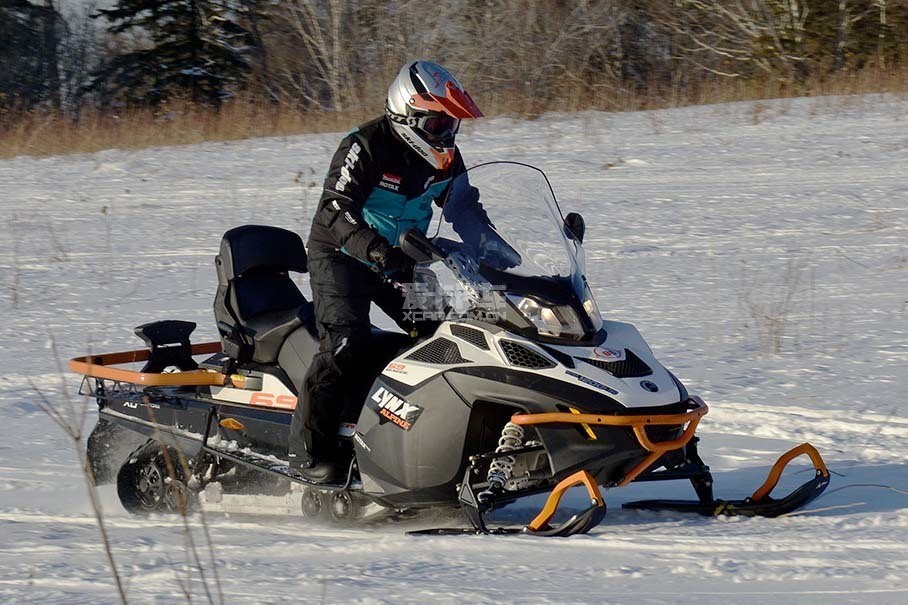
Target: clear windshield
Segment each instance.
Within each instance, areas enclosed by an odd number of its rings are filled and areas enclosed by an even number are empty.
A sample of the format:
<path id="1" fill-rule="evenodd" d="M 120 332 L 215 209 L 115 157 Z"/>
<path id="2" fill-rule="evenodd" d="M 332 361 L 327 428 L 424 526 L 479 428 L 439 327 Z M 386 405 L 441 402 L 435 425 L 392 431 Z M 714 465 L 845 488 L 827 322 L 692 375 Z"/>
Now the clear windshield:
<path id="1" fill-rule="evenodd" d="M 507 162 L 493 162 L 475 167 L 455 178 L 438 227 L 437 240 L 443 245 L 453 242 L 460 244 L 459 248 L 480 265 L 522 277 L 571 277 L 583 271 L 582 249 L 577 241 L 566 235 L 563 219 L 550 184 L 542 171 L 529 165 Z"/>
<path id="2" fill-rule="evenodd" d="M 602 327 L 599 312 L 583 275 L 584 262 L 581 244 L 566 227 L 552 189 L 543 172 L 529 165 L 509 162 L 494 162 L 477 166 L 454 179 L 443 209 L 433 242 L 447 257 L 444 262 L 433 266 L 433 277 L 444 292 L 456 292 L 458 296 L 448 296 L 447 306 L 461 313 L 488 305 L 493 299 L 499 312 L 503 305 L 511 307 L 539 330 L 540 335 L 579 338 Z"/>

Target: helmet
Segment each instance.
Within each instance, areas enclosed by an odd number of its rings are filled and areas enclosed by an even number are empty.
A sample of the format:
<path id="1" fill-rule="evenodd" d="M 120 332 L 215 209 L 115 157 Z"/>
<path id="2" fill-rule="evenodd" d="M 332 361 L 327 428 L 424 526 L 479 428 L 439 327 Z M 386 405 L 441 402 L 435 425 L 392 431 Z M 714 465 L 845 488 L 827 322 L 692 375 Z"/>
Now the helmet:
<path id="1" fill-rule="evenodd" d="M 437 169 L 446 169 L 454 159 L 454 141 L 461 119 L 483 117 L 482 113 L 469 95 L 451 73 L 439 65 L 426 61 L 411 61 L 405 64 L 389 87 L 385 110 L 393 130 L 406 144 Z"/>

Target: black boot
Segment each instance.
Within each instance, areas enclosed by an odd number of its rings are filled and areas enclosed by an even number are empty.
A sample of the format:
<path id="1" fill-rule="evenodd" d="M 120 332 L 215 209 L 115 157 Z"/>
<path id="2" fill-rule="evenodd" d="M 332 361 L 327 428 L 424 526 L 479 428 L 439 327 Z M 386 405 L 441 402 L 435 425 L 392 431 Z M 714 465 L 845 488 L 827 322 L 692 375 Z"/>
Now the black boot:
<path id="1" fill-rule="evenodd" d="M 340 465 L 334 461 L 319 461 L 312 458 L 308 458 L 301 461 L 297 459 L 291 458 L 291 470 L 296 474 L 306 481 L 319 484 L 341 484 L 346 478 Z"/>

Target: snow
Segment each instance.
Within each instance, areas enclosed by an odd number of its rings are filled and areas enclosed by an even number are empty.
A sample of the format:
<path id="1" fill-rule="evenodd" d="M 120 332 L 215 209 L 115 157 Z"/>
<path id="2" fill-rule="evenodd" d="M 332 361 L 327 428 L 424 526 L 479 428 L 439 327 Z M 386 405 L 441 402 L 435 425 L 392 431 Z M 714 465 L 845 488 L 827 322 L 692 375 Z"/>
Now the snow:
<path id="1" fill-rule="evenodd" d="M 780 519 L 713 519 L 621 510 L 620 503 L 644 497 L 692 497 L 687 484 L 639 484 L 606 493 L 610 515 L 589 536 L 546 540 L 524 536 L 407 538 L 405 529 L 461 523 L 449 513 L 347 529 L 309 524 L 300 518 L 267 515 L 269 498 L 254 503 L 264 514 L 207 514 L 220 583 L 226 603 L 726 603 L 903 603 L 908 597 L 908 403 L 908 170 L 908 100 L 888 95 L 741 103 L 652 112 L 559 114 L 528 121 L 498 118 L 464 126 L 460 141 L 468 163 L 499 159 L 526 161 L 545 169 L 565 210 L 586 216 L 589 278 L 604 314 L 636 325 L 660 359 L 711 405 L 701 425 L 702 453 L 715 474 L 718 497 L 744 497 L 760 484 L 776 455 L 805 440 L 817 445 L 835 474 L 828 492 L 803 513 Z M 211 311 L 216 279 L 212 261 L 222 232 L 242 223 L 274 224 L 306 233 L 319 193 L 321 179 L 340 134 L 297 137 L 0 162 L 0 368 L 0 602 L 109 603 L 117 599 L 72 446 L 40 408 L 32 382 L 51 400 L 66 406 L 56 358 L 138 347 L 131 327 L 165 317 L 196 321 L 198 342 L 216 337 Z M 167 603 L 184 600 L 187 554 L 180 518 L 128 516 L 109 485 L 100 489 L 114 553 L 131 602 Z M 525 524 L 539 499 L 501 510 L 497 523 Z M 198 517 L 191 519 L 210 587 L 214 585 Z M 799 460 L 779 488 L 803 482 L 809 467 Z M 190 570 L 192 599 L 207 602 L 198 574 Z M 77 406 L 78 377 L 66 374 L 65 388 Z M 514 200 L 514 227 L 520 227 L 520 200 Z M 582 506 L 579 494 L 566 504 Z"/>

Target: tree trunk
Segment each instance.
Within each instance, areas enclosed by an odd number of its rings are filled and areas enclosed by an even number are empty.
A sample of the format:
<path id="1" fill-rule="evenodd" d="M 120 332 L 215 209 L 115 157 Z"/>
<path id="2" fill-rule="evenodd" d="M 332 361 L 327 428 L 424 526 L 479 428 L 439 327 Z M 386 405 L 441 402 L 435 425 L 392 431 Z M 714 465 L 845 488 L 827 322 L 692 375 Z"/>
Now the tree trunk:
<path id="1" fill-rule="evenodd" d="M 53 107 L 58 110 L 61 108 L 61 88 L 58 51 L 59 45 L 58 28 L 58 14 L 52 0 L 45 0 L 42 24 L 43 34 L 43 59 L 48 97 Z"/>
<path id="2" fill-rule="evenodd" d="M 878 51 L 879 69 L 886 69 L 885 47 L 885 43 L 887 24 L 887 4 L 886 0 L 877 0 L 877 4 L 879 9 Z"/>
<path id="3" fill-rule="evenodd" d="M 848 32 L 850 21 L 848 4 L 847 0 L 839 0 L 838 3 L 836 35 L 836 42 L 833 57 L 833 70 L 839 71 L 845 66 L 845 56 L 848 39 Z"/>

